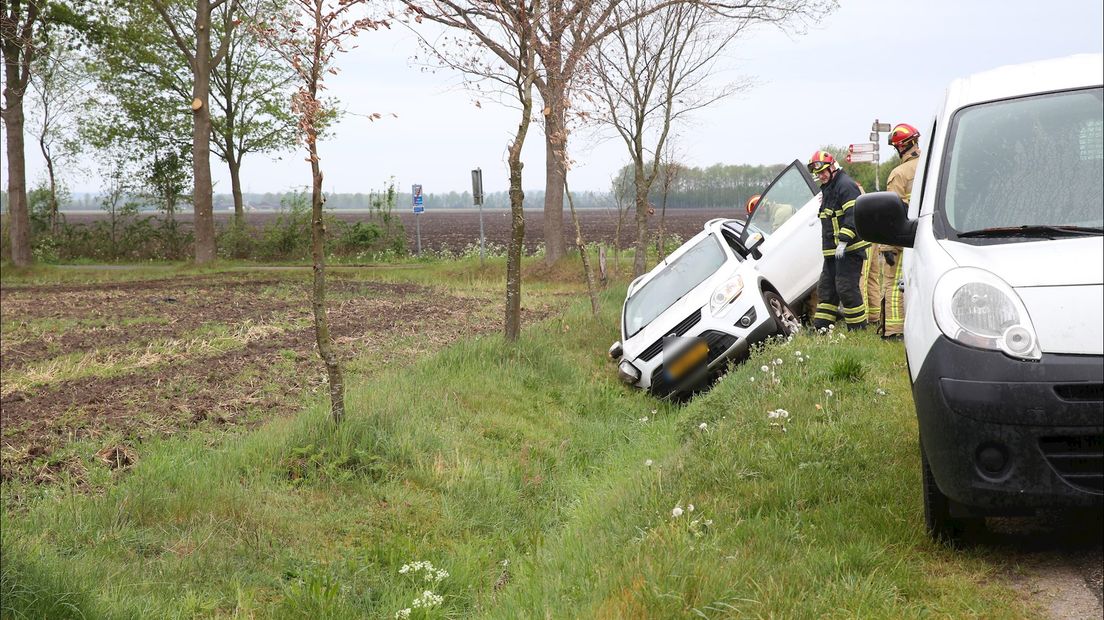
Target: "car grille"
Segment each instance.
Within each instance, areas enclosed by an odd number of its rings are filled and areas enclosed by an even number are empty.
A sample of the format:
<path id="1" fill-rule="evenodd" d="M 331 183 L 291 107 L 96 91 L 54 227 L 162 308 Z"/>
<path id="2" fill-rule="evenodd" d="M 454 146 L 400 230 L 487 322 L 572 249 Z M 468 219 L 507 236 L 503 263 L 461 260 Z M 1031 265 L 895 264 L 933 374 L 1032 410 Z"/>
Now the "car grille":
<path id="1" fill-rule="evenodd" d="M 729 348 L 736 343 L 737 338 L 719 331 L 707 330 L 699 336 L 707 343 L 709 349 L 706 363 L 710 364 L 717 360 Z M 671 394 L 677 387 L 677 383 L 667 380 L 665 368 L 662 364 L 653 373 L 651 379 L 651 392 L 658 397 L 665 397 Z"/>
<path id="2" fill-rule="evenodd" d="M 671 335 L 682 336 L 701 320 L 701 309 L 698 309 L 675 326 L 670 333 L 660 338 L 642 352 L 640 358 L 646 361 L 650 361 L 662 351 L 664 338 Z"/>
<path id="3" fill-rule="evenodd" d="M 1084 436 L 1040 437 L 1039 444 L 1042 452 L 1047 461 L 1063 480 L 1075 487 L 1096 494 L 1104 494 L 1104 435 L 1088 435 Z"/>

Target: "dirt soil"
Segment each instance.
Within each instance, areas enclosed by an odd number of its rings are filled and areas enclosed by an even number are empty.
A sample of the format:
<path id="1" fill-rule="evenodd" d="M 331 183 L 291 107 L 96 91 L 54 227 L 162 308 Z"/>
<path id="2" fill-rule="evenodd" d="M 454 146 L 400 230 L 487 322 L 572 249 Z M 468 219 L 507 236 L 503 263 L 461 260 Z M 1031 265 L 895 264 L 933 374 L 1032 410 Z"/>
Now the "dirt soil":
<path id="1" fill-rule="evenodd" d="M 395 210 L 405 230 L 408 250 L 412 253 L 416 250 L 419 226 L 423 251 L 461 253 L 467 248 L 479 248 L 480 214 L 477 209 L 430 209 L 416 216 L 407 208 Z M 742 210 L 729 207 L 706 209 L 670 209 L 663 213 L 659 211 L 646 219 L 649 231 L 656 232 L 662 223 L 666 235 L 674 235 L 683 241 L 701 231 L 705 222 L 716 217 L 743 218 Z M 618 235 L 618 215 L 614 210 L 590 208 L 577 210 L 585 242 L 601 242 L 612 245 L 617 240 L 622 250 L 631 246 L 635 224 L 632 212 L 623 216 Z M 482 214 L 485 244 L 506 248 L 510 237 L 511 217 L 510 211 L 485 209 Z M 524 246 L 529 254 L 545 242 L 543 211 L 530 211 L 525 214 Z M 279 214 L 270 210 L 247 213 L 247 224 L 259 229 L 275 221 Z M 71 224 L 85 224 L 105 218 L 103 213 L 66 213 L 66 221 Z M 340 211 L 332 214 L 344 222 L 371 221 L 368 211 Z M 568 247 L 575 247 L 575 235 L 569 212 L 565 211 L 565 242 Z M 217 226 L 224 227 L 231 221 L 231 213 L 220 212 L 215 214 Z M 191 226 L 192 213 L 182 212 L 175 217 L 184 228 Z"/>
<path id="2" fill-rule="evenodd" d="M 308 292 L 310 270 L 83 285 L 7 286 L 0 288 L 5 333 L 0 343 L 0 413 L 2 476 L 50 483 L 64 470 L 79 475 L 80 459 L 64 451 L 74 441 L 90 439 L 92 447 L 110 451 L 115 446 L 132 454 L 146 437 L 170 435 L 203 424 L 218 426 L 249 425 L 300 409 L 302 392 L 324 385 L 323 368 L 317 357 Z M 498 331 L 501 302 L 493 294 L 467 293 L 460 295 L 413 284 L 369 282 L 331 274 L 329 292 L 331 330 L 348 374 L 368 374 L 472 336 Z M 79 379 L 51 378 L 56 361 L 76 358 L 79 364 L 96 364 L 109 369 Z M 551 315 L 553 307 L 543 304 L 523 309 L 523 324 Z M 30 389 L 13 389 L 11 382 L 34 374 Z M 236 339 L 230 347 L 204 346 L 220 336 Z"/>

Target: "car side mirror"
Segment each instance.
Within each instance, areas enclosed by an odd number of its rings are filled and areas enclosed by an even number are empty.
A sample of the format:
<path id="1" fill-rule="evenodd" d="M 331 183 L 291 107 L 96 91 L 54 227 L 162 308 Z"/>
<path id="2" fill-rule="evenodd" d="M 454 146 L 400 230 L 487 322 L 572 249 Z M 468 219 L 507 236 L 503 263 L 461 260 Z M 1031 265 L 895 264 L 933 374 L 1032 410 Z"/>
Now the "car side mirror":
<path id="1" fill-rule="evenodd" d="M 887 245 L 912 248 L 914 244 L 917 225 L 917 219 L 908 219 L 906 205 L 895 192 L 884 191 L 860 195 L 856 200 L 855 211 L 855 220 L 858 236 L 864 240 Z"/>
<path id="2" fill-rule="evenodd" d="M 616 360 L 622 357 L 623 353 L 623 349 L 621 341 L 616 341 L 609 347 L 608 353 L 611 359 Z"/>
<path id="3" fill-rule="evenodd" d="M 747 239 L 746 250 L 757 260 L 762 259 L 762 254 L 759 248 L 765 240 L 761 233 L 755 233 Z"/>

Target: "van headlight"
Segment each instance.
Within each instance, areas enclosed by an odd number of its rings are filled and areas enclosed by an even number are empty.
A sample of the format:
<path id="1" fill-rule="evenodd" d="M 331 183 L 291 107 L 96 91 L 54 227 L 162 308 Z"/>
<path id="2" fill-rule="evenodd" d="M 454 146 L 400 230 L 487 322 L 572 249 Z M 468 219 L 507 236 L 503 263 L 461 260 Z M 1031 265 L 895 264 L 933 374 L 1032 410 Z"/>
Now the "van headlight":
<path id="1" fill-rule="evenodd" d="M 978 268 L 965 267 L 951 270 L 942 276 L 935 287 L 933 300 L 936 322 L 942 332 L 951 339 L 970 346 L 1001 351 L 1014 358 L 1037 360 L 1042 357 L 1036 334 L 1025 306 L 1012 287 L 994 274 Z"/>
<path id="2" fill-rule="evenodd" d="M 737 275 L 718 286 L 714 291 L 710 297 L 710 312 L 715 315 L 728 304 L 737 298 L 741 293 L 744 286 L 742 277 Z"/>

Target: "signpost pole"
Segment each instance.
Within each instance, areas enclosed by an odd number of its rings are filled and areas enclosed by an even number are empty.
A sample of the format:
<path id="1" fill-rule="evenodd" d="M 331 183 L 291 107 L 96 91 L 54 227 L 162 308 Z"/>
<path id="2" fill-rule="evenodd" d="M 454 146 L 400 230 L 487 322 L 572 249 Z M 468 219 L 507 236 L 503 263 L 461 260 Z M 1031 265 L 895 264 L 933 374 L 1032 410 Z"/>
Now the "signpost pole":
<path id="1" fill-rule="evenodd" d="M 482 177 L 481 168 L 477 168 L 472 171 L 472 179 L 473 201 L 479 208 L 480 234 L 480 263 L 481 269 L 484 265 L 485 253 L 485 244 L 484 225 L 482 208 L 483 202 Z"/>
<path id="2" fill-rule="evenodd" d="M 424 198 L 421 184 L 414 184 L 412 187 L 412 205 L 416 220 L 416 240 L 417 238 L 416 254 L 420 257 L 422 246 L 420 232 L 420 216 L 424 209 Z"/>

